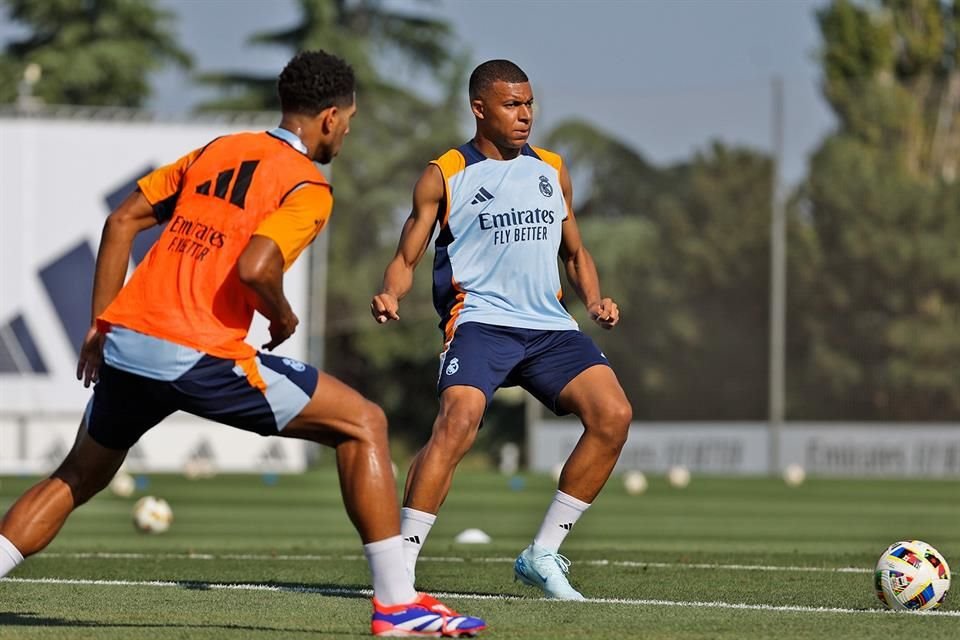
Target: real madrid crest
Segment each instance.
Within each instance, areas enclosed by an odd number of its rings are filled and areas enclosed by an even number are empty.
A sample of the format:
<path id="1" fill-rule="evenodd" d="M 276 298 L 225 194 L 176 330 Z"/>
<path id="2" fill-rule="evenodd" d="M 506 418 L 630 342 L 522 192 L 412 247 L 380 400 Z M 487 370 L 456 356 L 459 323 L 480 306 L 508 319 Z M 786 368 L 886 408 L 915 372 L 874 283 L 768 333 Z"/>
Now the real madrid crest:
<path id="1" fill-rule="evenodd" d="M 551 184 L 546 176 L 541 175 L 539 178 L 539 189 L 543 196 L 547 197 L 551 197 L 553 194 L 553 188 Z"/>

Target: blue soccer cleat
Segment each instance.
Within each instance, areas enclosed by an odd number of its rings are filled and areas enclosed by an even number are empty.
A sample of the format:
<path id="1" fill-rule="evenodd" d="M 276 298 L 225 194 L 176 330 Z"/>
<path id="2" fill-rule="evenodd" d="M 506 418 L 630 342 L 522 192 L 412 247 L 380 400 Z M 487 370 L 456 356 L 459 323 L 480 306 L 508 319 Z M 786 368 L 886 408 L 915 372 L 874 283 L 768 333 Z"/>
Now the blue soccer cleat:
<path id="1" fill-rule="evenodd" d="M 585 600 L 584 596 L 570 585 L 567 576 L 571 562 L 565 557 L 531 543 L 517 558 L 514 565 L 515 579 L 530 586 L 540 588 L 548 598 L 564 600 Z"/>
<path id="2" fill-rule="evenodd" d="M 373 602 L 374 610 L 371 622 L 371 633 L 379 637 L 473 637 L 487 626 L 482 619 L 460 615 L 428 594 L 419 594 L 417 600 L 412 603 L 388 606 L 380 603 L 374 598 Z"/>

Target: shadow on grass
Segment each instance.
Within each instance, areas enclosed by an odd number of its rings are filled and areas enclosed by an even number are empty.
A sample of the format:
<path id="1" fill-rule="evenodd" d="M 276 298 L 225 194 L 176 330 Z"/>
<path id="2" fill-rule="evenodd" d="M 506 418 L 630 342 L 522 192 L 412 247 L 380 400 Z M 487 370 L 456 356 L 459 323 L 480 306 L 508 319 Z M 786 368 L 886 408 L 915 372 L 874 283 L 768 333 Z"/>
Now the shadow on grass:
<path id="1" fill-rule="evenodd" d="M 187 580 L 170 580 L 169 583 L 188 590 L 201 591 L 222 591 L 226 590 L 251 591 L 261 590 L 266 591 L 299 593 L 369 600 L 373 596 L 368 586 L 361 585 L 315 584 L 273 581 L 241 582 L 214 582 Z"/>
<path id="2" fill-rule="evenodd" d="M 308 633 L 314 635 L 337 637 L 343 637 L 343 630 L 301 629 L 233 624 L 199 623 L 172 623 L 168 622 L 146 623 L 104 622 L 51 617 L 47 617 L 31 612 L 23 613 L 0 613 L 0 626 L 84 628 L 96 628 L 165 629 L 170 628 L 193 629 L 221 629 L 227 631 L 279 632 L 287 635 Z"/>

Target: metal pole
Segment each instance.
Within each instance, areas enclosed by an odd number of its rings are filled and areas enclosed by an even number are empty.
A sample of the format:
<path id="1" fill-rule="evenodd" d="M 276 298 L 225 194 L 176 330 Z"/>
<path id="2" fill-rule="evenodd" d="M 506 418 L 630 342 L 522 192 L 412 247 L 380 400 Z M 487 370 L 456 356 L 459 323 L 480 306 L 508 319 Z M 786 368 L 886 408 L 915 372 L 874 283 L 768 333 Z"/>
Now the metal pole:
<path id="1" fill-rule="evenodd" d="M 526 465 L 528 469 L 534 457 L 533 444 L 533 440 L 534 426 L 539 422 L 541 414 L 540 404 L 538 400 L 528 392 L 524 392 L 524 417 L 526 448 Z"/>
<path id="2" fill-rule="evenodd" d="M 780 456 L 781 433 L 784 419 L 785 354 L 786 294 L 786 234 L 785 213 L 781 185 L 781 174 L 784 144 L 784 115 L 783 82 L 781 77 L 775 76 L 772 82 L 772 124 L 771 219 L 771 271 L 770 294 L 769 411 L 769 471 L 772 475 L 778 473 L 781 465 Z"/>
<path id="3" fill-rule="evenodd" d="M 324 368 L 325 347 L 326 303 L 329 242 L 328 230 L 324 229 L 314 242 L 309 255 L 310 262 L 309 277 L 309 310 L 308 357 L 310 363 L 320 369 Z"/>

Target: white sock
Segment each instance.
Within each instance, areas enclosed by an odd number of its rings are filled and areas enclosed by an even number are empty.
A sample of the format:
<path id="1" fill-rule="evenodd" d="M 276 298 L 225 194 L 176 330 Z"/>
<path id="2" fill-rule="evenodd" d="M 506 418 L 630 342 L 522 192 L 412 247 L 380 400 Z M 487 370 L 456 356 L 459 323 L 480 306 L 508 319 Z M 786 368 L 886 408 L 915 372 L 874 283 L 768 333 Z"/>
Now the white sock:
<path id="1" fill-rule="evenodd" d="M 392 605 L 412 602 L 418 597 L 403 561 L 403 540 L 399 534 L 388 538 L 370 543 L 364 545 L 364 552 L 371 570 L 374 596 L 381 604 Z"/>
<path id="2" fill-rule="evenodd" d="M 558 490 L 555 495 L 553 500 L 547 511 L 540 528 L 534 539 L 534 544 L 556 553 L 560 546 L 581 515 L 591 505 Z"/>
<path id="3" fill-rule="evenodd" d="M 403 539 L 404 556 L 408 572 L 411 577 L 415 576 L 415 569 L 420 551 L 436 519 L 437 515 L 405 507 L 401 509 L 401 535 Z"/>
<path id="4" fill-rule="evenodd" d="M 24 560 L 23 556 L 17 548 L 4 536 L 0 534 L 0 578 L 3 578 Z"/>

